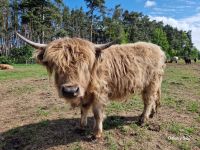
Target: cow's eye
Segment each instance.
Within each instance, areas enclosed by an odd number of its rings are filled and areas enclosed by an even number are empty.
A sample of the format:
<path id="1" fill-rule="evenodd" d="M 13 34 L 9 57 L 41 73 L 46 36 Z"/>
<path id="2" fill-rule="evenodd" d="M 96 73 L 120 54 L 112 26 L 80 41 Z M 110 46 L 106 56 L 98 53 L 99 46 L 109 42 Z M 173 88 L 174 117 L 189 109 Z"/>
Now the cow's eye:
<path id="1" fill-rule="evenodd" d="M 74 65 L 76 64 L 76 61 L 72 60 L 74 61 L 71 61 L 71 64 Z"/>

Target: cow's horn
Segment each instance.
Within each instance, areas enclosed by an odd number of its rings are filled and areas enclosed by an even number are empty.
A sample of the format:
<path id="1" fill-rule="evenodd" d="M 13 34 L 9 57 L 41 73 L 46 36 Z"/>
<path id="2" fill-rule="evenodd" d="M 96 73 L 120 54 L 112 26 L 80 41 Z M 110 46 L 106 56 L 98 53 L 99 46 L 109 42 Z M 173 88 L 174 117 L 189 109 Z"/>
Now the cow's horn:
<path id="1" fill-rule="evenodd" d="M 116 40 L 115 40 L 111 42 L 109 42 L 105 44 L 95 44 L 95 48 L 98 52 L 99 51 L 103 50 L 111 46 L 119 41 L 119 39 L 118 39 Z"/>
<path id="2" fill-rule="evenodd" d="M 46 48 L 47 46 L 47 44 L 43 44 L 37 43 L 34 42 L 29 40 L 18 33 L 16 32 L 17 35 L 23 40 L 33 47 L 37 49 Z"/>

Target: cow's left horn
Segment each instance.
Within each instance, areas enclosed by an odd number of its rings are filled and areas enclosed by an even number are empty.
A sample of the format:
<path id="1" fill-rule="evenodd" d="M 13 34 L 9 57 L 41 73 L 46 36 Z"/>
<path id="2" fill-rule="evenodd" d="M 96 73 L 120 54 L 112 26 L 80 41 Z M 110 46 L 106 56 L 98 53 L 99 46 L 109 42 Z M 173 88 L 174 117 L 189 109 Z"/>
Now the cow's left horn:
<path id="1" fill-rule="evenodd" d="M 111 46 L 119 41 L 119 39 L 118 39 L 116 40 L 115 40 L 111 42 L 109 42 L 105 44 L 95 44 L 95 48 L 98 52 L 99 51 L 103 50 Z"/>
<path id="2" fill-rule="evenodd" d="M 34 42 L 29 40 L 18 33 L 16 32 L 17 35 L 23 40 L 33 47 L 37 49 L 42 49 L 43 47 L 43 49 L 47 47 L 47 44 L 43 44 L 37 43 Z"/>

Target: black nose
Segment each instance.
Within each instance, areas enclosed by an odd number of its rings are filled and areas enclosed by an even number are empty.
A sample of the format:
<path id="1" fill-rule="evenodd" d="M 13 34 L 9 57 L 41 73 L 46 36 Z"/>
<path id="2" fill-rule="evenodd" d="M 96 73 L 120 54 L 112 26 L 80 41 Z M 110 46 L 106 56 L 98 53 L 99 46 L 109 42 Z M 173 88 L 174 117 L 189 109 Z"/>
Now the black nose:
<path id="1" fill-rule="evenodd" d="M 79 91 L 79 87 L 77 86 L 62 86 L 62 89 L 61 89 L 64 96 L 71 98 L 76 97 L 77 96 Z"/>

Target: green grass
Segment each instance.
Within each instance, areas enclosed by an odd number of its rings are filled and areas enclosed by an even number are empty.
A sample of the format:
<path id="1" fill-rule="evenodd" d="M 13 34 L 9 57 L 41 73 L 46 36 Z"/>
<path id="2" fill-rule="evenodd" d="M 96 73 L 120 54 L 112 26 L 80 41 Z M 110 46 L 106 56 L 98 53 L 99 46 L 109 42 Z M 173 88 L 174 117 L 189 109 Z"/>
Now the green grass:
<path id="1" fill-rule="evenodd" d="M 198 123 L 200 123 L 200 116 L 196 117 L 195 118 Z"/>
<path id="2" fill-rule="evenodd" d="M 27 64 L 29 65 L 23 64 L 17 64 L 12 66 L 14 66 L 14 69 L 12 70 L 0 70 L 0 81 L 5 80 L 18 79 L 22 79 L 32 77 L 36 78 L 41 77 L 47 77 L 47 73 L 46 69 L 42 66 L 37 64 Z"/>
<path id="3" fill-rule="evenodd" d="M 82 150 L 82 149 L 81 145 L 77 142 L 75 142 L 70 149 L 73 150 Z"/>
<path id="4" fill-rule="evenodd" d="M 24 93 L 25 93 L 29 94 L 35 91 L 36 87 L 29 85 L 25 85 L 18 87 L 14 87 L 10 89 L 9 88 L 9 92 L 10 92 L 16 95 L 20 95 Z"/>
<path id="5" fill-rule="evenodd" d="M 121 131 L 119 132 L 125 135 L 130 131 L 130 127 L 128 126 L 120 126 L 117 128 Z"/>
<path id="6" fill-rule="evenodd" d="M 128 140 L 124 140 L 124 144 L 125 142 L 124 146 L 125 144 L 124 149 L 127 150 L 131 149 L 132 145 L 133 147 L 135 143 L 134 143 L 133 139 L 126 139 Z"/>
<path id="7" fill-rule="evenodd" d="M 200 106 L 199 102 L 195 101 L 191 102 L 188 102 L 188 103 L 187 107 L 186 107 L 188 111 L 192 112 L 196 112 L 196 113 L 200 112 Z"/>
<path id="8" fill-rule="evenodd" d="M 191 150 L 191 147 L 189 143 L 187 142 L 183 142 L 178 144 L 178 148 L 181 150 Z"/>
<path id="9" fill-rule="evenodd" d="M 200 137 L 199 137 L 196 142 L 195 144 L 199 149 L 200 147 Z"/>
<path id="10" fill-rule="evenodd" d="M 38 107 L 36 112 L 37 112 L 38 117 L 39 116 L 42 116 L 47 117 L 50 113 L 48 109 L 47 111 L 47 109 L 42 107 Z"/>
<path id="11" fill-rule="evenodd" d="M 177 135 L 181 135 L 182 134 L 186 135 L 190 135 L 194 133 L 196 130 L 196 128 L 194 127 L 187 127 L 182 124 L 175 122 L 171 122 L 173 123 L 169 124 L 168 129 L 168 131 Z"/>
<path id="12" fill-rule="evenodd" d="M 167 67 L 165 71 L 165 78 L 163 82 L 166 85 L 163 85 L 163 87 L 168 86 L 166 87 L 186 88 L 186 89 L 191 87 L 191 86 L 193 87 L 194 85 L 199 83 L 199 77 L 195 74 L 197 73 L 193 71 L 188 67 L 189 68 L 185 68 L 179 67 L 181 68 L 175 67 Z"/>
<path id="13" fill-rule="evenodd" d="M 189 66 L 184 66 L 184 63 L 183 65 L 167 67 L 165 71 L 165 76 L 162 85 L 162 99 L 161 103 L 166 106 L 172 108 L 176 109 L 176 111 L 183 112 L 187 111 L 195 113 L 199 113 L 198 112 L 200 108 L 199 103 L 196 97 L 199 97 L 200 93 L 200 79 L 197 72 L 192 68 Z"/>
<path id="14" fill-rule="evenodd" d="M 105 136 L 106 143 L 106 147 L 107 146 L 109 150 L 117 150 L 118 148 L 118 146 L 116 142 L 114 137 L 113 136 L 111 132 L 107 132 Z"/>
<path id="15" fill-rule="evenodd" d="M 177 104 L 175 98 L 171 97 L 168 97 L 166 96 L 163 101 L 164 101 L 164 104 L 170 107 L 176 107 Z"/>
<path id="16" fill-rule="evenodd" d="M 151 141 L 151 136 L 148 134 L 147 133 L 148 129 L 147 131 L 147 128 L 144 127 L 142 128 L 136 124 L 134 123 L 133 122 L 130 126 L 130 127 L 135 134 L 134 138 L 136 142 L 141 143 L 144 141 Z"/>
<path id="17" fill-rule="evenodd" d="M 135 96 L 130 100 L 129 100 L 126 102 L 121 102 L 113 101 L 107 106 L 106 111 L 109 115 L 110 114 L 113 112 L 116 112 L 114 113 L 118 112 L 127 111 L 131 111 L 135 109 L 142 109 L 143 107 L 143 103 L 140 97 L 136 96 Z"/>

